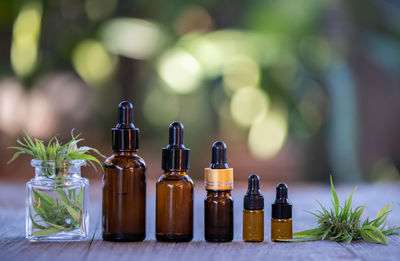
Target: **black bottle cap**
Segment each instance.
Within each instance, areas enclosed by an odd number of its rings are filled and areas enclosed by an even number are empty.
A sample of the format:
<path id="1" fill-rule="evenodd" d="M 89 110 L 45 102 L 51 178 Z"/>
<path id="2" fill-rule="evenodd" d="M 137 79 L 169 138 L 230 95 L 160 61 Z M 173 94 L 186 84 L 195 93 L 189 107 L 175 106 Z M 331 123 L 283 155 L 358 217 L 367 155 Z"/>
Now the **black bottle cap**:
<path id="1" fill-rule="evenodd" d="M 264 208 L 264 199 L 260 191 L 260 181 L 259 176 L 255 175 L 257 174 L 253 174 L 249 176 L 248 181 L 248 189 L 246 194 L 244 198 L 244 209 L 247 210 L 263 210 Z"/>
<path id="2" fill-rule="evenodd" d="M 217 141 L 213 143 L 212 148 L 212 160 L 210 166 L 211 169 L 228 169 L 229 167 L 227 163 L 227 148 L 224 142 L 218 141 Z"/>
<path id="3" fill-rule="evenodd" d="M 139 129 L 134 127 L 133 120 L 133 107 L 131 103 L 127 101 L 122 101 L 118 107 L 118 122 L 115 128 L 112 129 L 112 148 L 113 152 L 122 151 L 137 151 L 139 148 Z"/>
<path id="4" fill-rule="evenodd" d="M 169 127 L 169 143 L 166 147 L 162 149 L 162 169 L 166 171 L 185 171 L 189 169 L 190 149 L 184 147 L 184 128 L 181 122 L 172 122 Z"/>
<path id="5" fill-rule="evenodd" d="M 288 188 L 286 184 L 282 183 L 281 183 L 277 185 L 276 190 L 276 199 L 274 203 L 272 205 L 272 218 L 275 219 L 287 219 L 292 218 L 292 205 L 289 203 L 288 198 Z"/>

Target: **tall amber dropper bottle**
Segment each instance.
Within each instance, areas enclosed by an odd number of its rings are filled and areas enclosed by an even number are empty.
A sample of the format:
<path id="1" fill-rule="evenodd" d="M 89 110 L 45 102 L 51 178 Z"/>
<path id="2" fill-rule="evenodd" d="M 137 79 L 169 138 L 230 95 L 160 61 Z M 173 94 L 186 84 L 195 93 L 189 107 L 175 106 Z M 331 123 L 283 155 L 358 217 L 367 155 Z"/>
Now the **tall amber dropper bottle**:
<path id="1" fill-rule="evenodd" d="M 276 198 L 275 203 L 272 204 L 272 208 L 271 231 L 271 241 L 277 241 L 277 239 L 292 239 L 292 206 L 288 200 L 288 188 L 286 184 L 282 183 L 276 187 Z"/>
<path id="2" fill-rule="evenodd" d="M 193 236 L 193 205 L 194 185 L 192 179 L 188 176 L 190 149 L 184 147 L 184 126 L 179 122 L 172 122 L 169 127 L 169 143 L 166 147 L 162 149 L 162 168 L 164 172 L 156 184 L 156 237 L 158 241 L 173 242 L 187 242 L 192 240 Z"/>
<path id="3" fill-rule="evenodd" d="M 220 141 L 216 141 L 212 147 L 212 162 L 209 168 L 205 168 L 205 186 L 207 191 L 207 195 L 204 201 L 205 217 L 205 240 L 211 242 L 228 242 L 233 240 L 233 209 L 234 203 L 231 195 L 231 191 L 233 188 L 233 169 L 228 167 L 226 152 L 226 144 Z"/>
<path id="4" fill-rule="evenodd" d="M 133 124 L 133 108 L 131 103 L 124 101 L 119 104 L 118 113 L 118 124 L 112 130 L 112 147 L 113 155 L 107 159 L 104 164 L 104 172 L 102 181 L 103 185 L 103 201 L 102 210 L 103 232 L 102 236 L 104 240 L 115 241 L 141 241 L 145 239 L 146 215 L 146 166 L 144 160 L 137 155 L 139 145 L 138 130 Z"/>
<path id="5" fill-rule="evenodd" d="M 243 223 L 243 241 L 248 242 L 262 242 L 264 239 L 264 199 L 260 191 L 260 181 L 258 176 L 254 174 L 249 176 L 248 183 L 248 189 L 246 194 L 244 198 Z"/>

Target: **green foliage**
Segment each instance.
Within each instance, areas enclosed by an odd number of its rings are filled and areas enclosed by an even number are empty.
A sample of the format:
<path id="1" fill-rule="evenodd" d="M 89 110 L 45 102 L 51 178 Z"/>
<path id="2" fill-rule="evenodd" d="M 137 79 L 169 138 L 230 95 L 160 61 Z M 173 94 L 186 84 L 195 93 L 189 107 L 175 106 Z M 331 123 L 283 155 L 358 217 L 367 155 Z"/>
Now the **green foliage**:
<path id="1" fill-rule="evenodd" d="M 98 159 L 92 155 L 88 154 L 89 152 L 93 152 L 98 155 L 104 157 L 97 149 L 86 146 L 78 147 L 78 143 L 84 139 L 79 138 L 81 134 L 74 136 L 72 129 L 71 134 L 72 139 L 64 144 L 60 143 L 56 137 L 54 137 L 50 140 L 46 147 L 43 141 L 35 138 L 33 140 L 26 131 L 22 142 L 19 138 L 15 141 L 22 146 L 13 146 L 9 148 L 17 150 L 17 151 L 8 163 L 12 162 L 16 159 L 22 154 L 26 154 L 30 155 L 39 160 L 48 161 L 54 161 L 56 164 L 56 168 L 61 166 L 67 162 L 73 160 L 82 159 L 89 163 L 92 167 L 96 169 L 95 163 L 102 167 L 102 165 Z"/>
<path id="2" fill-rule="evenodd" d="M 55 136 L 45 146 L 44 142 L 38 139 L 32 139 L 26 131 L 22 141 L 17 138 L 17 143 L 22 146 L 14 146 L 9 148 L 17 150 L 9 162 L 14 161 L 20 154 L 28 154 L 39 160 L 46 161 L 54 161 L 54 167 L 43 167 L 41 171 L 45 176 L 49 177 L 55 174 L 55 181 L 53 189 L 48 192 L 55 193 L 54 198 L 34 187 L 32 189 L 32 204 L 29 213 L 33 228 L 35 231 L 31 236 L 45 236 L 79 229 L 82 222 L 82 213 L 83 187 L 79 188 L 70 188 L 64 185 L 64 175 L 57 175 L 68 171 L 68 161 L 80 159 L 84 160 L 96 169 L 95 163 L 102 167 L 99 159 L 87 153 L 92 152 L 104 157 L 98 150 L 87 146 L 78 147 L 78 143 L 83 140 L 80 135 L 74 136 L 72 129 L 71 134 L 72 139 L 65 144 L 61 144 Z"/>
<path id="3" fill-rule="evenodd" d="M 33 189 L 33 200 L 32 207 L 34 211 L 33 212 L 30 208 L 29 213 L 33 228 L 37 230 L 31 236 L 42 236 L 54 234 L 61 232 L 66 232 L 78 229 L 82 221 L 82 208 L 81 210 L 83 188 L 81 188 L 79 194 L 76 196 L 76 189 L 69 190 L 69 195 L 68 197 L 63 189 L 56 189 L 55 191 L 60 198 L 61 202 L 57 199 L 55 199 L 43 192 Z M 31 214 L 35 212 L 35 216 Z"/>
<path id="4" fill-rule="evenodd" d="M 287 241 L 294 242 L 305 241 L 324 240 L 343 241 L 350 245 L 352 240 L 359 240 L 361 239 L 371 243 L 388 244 L 387 235 L 398 234 L 394 232 L 400 228 L 400 226 L 389 229 L 385 229 L 386 225 L 386 220 L 390 212 L 391 203 L 381 209 L 373 220 L 365 219 L 367 220 L 362 221 L 361 217 L 364 210 L 365 206 L 358 206 L 354 208 L 351 207 L 353 193 L 354 193 L 357 187 L 351 192 L 349 199 L 345 200 L 344 206 L 340 206 L 338 197 L 333 185 L 332 176 L 331 178 L 332 204 L 334 208 L 329 210 L 317 201 L 321 208 L 322 209 L 315 212 L 308 212 L 317 217 L 318 226 L 316 228 L 299 232 L 293 234 L 294 239 L 280 241 Z"/>

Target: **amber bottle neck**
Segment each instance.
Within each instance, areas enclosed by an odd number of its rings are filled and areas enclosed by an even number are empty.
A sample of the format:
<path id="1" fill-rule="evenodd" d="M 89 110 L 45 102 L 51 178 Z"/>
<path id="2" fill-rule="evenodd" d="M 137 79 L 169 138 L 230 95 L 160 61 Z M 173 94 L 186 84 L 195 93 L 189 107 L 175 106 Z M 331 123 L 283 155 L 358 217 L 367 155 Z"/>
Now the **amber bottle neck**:
<path id="1" fill-rule="evenodd" d="M 113 153 L 113 155 L 118 156 L 133 156 L 137 155 L 137 152 L 135 151 L 117 151 Z"/>
<path id="2" fill-rule="evenodd" d="M 164 171 L 164 175 L 169 176 L 187 176 L 188 174 L 187 170 L 185 171 Z"/>
<path id="3" fill-rule="evenodd" d="M 231 196 L 231 190 L 207 190 L 207 195 L 209 196 L 213 196 L 217 197 L 222 196 L 227 196 L 227 197 Z"/>

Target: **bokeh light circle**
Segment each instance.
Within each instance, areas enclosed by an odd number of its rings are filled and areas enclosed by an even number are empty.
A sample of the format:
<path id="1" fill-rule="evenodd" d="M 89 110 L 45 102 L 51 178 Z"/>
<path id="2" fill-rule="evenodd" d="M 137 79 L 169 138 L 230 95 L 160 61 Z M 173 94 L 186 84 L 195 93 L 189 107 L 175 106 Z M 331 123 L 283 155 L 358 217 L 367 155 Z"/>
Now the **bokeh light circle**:
<path id="1" fill-rule="evenodd" d="M 269 99 L 265 92 L 258 88 L 254 87 L 244 87 L 235 92 L 232 97 L 230 105 L 230 109 L 231 115 L 234 121 L 243 127 L 248 127 L 257 119 L 263 117 L 267 113 L 269 106 Z"/>
<path id="2" fill-rule="evenodd" d="M 269 114 L 261 119 L 259 119 L 253 123 L 250 129 L 248 140 L 249 147 L 251 152 L 253 156 L 259 159 L 264 160 L 269 159 L 275 156 L 281 149 L 286 139 L 287 133 L 287 121 L 285 115 L 282 113 L 275 112 Z"/>
<path id="3" fill-rule="evenodd" d="M 181 48 L 173 48 L 164 53 L 160 59 L 158 65 L 158 71 L 160 76 L 170 89 L 175 92 L 179 94 L 184 94 L 189 93 L 193 91 L 199 87 L 202 77 L 202 68 L 198 61 L 188 52 Z"/>
<path id="4" fill-rule="evenodd" d="M 109 54 L 102 45 L 102 44 L 95 40 L 84 40 L 83 42 L 79 43 L 73 52 L 72 58 L 73 64 L 75 68 L 78 73 L 84 80 L 90 84 L 99 84 L 107 80 L 111 76 L 114 71 L 116 65 L 116 61 L 115 57 Z"/>

